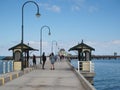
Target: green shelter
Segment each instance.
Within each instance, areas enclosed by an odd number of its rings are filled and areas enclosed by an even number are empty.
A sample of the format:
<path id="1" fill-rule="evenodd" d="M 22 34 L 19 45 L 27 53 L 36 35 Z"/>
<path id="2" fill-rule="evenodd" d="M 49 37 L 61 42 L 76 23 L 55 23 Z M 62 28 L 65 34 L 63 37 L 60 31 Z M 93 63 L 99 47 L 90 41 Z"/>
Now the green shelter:
<path id="1" fill-rule="evenodd" d="M 20 43 L 8 49 L 13 51 L 13 60 L 16 61 L 21 61 L 22 51 L 21 49 L 23 44 L 23 54 L 24 60 L 23 58 L 24 66 L 23 64 L 24 68 L 27 67 L 28 67 L 29 53 L 29 51 L 38 51 L 38 50 L 31 47 L 30 46 L 23 43 L 24 44 Z"/>
<path id="2" fill-rule="evenodd" d="M 78 51 L 78 60 L 81 61 L 90 61 L 91 59 L 91 51 L 92 51 L 96 50 L 90 46 L 86 45 L 88 44 L 83 43 L 83 39 L 82 42 L 80 44 L 76 45 L 69 49 L 69 51 L 74 50 Z"/>

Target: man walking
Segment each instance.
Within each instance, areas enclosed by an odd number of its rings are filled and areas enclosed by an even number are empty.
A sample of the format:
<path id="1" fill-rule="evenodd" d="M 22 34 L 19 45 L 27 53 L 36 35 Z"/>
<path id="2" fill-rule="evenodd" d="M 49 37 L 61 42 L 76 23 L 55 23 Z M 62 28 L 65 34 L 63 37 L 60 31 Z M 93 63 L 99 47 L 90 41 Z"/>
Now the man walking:
<path id="1" fill-rule="evenodd" d="M 44 67 L 46 60 L 45 52 L 43 52 L 42 59 L 43 60 L 42 69 L 46 69 Z"/>

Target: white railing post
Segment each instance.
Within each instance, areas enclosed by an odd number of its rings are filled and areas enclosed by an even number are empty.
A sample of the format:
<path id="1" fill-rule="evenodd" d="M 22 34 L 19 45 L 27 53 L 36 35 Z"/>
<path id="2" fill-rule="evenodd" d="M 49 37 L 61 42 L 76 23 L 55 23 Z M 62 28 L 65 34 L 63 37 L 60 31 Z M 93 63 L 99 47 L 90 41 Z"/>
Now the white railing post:
<path id="1" fill-rule="evenodd" d="M 12 59 L 11 64 L 11 68 L 12 70 L 10 71 L 13 71 L 13 66 L 14 68 L 13 63 L 14 61 Z"/>
<path id="2" fill-rule="evenodd" d="M 2 61 L 3 60 L 0 60 L 0 68 L 1 68 L 0 72 L 1 70 L 0 74 L 4 72 L 1 71 L 3 67 L 2 64 L 3 66 Z"/>
<path id="3" fill-rule="evenodd" d="M 78 61 L 78 73 L 80 70 L 80 61 Z"/>
<path id="4" fill-rule="evenodd" d="M 94 73 L 94 63 L 92 63 L 92 70 Z"/>
<path id="5" fill-rule="evenodd" d="M 6 65 L 4 60 L 3 63 L 3 74 L 7 73 L 5 72 L 6 70 L 5 69 Z"/>
<path id="6" fill-rule="evenodd" d="M 90 60 L 90 72 L 92 72 L 92 64 Z"/>
<path id="7" fill-rule="evenodd" d="M 94 72 L 94 62 L 93 64 L 90 60 L 90 72 Z"/>
<path id="8" fill-rule="evenodd" d="M 7 72 L 10 72 L 10 61 L 7 61 Z"/>

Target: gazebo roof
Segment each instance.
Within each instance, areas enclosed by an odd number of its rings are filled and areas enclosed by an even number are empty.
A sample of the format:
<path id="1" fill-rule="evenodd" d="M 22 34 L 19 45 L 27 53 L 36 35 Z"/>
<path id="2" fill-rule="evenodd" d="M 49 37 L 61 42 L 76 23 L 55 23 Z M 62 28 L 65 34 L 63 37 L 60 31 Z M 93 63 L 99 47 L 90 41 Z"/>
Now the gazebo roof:
<path id="1" fill-rule="evenodd" d="M 83 39 L 82 42 L 80 44 L 76 45 L 69 49 L 69 51 L 74 50 L 79 50 L 77 51 L 84 49 L 96 50 L 90 46 L 86 45 L 88 44 L 83 43 Z"/>
<path id="2" fill-rule="evenodd" d="M 28 50 L 28 51 L 31 50 L 38 51 L 38 49 L 35 49 L 23 43 L 23 51 Z M 10 48 L 9 49 L 9 50 L 20 49 L 21 49 L 22 43 L 20 43 Z"/>

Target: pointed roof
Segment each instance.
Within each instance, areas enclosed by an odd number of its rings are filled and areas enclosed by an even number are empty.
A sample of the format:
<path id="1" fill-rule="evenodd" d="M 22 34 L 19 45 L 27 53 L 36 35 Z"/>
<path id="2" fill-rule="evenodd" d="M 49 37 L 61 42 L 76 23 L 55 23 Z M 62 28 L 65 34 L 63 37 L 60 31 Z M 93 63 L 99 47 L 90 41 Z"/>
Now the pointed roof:
<path id="1" fill-rule="evenodd" d="M 23 43 L 23 51 L 26 50 L 33 50 L 38 51 L 38 50 L 31 47 Z M 9 50 L 20 49 L 21 49 L 22 43 L 20 43 L 10 48 L 9 49 Z"/>
<path id="2" fill-rule="evenodd" d="M 86 45 L 88 44 L 83 43 L 83 39 L 82 42 L 80 44 L 76 45 L 69 49 L 69 51 L 74 50 L 80 50 L 85 49 L 96 50 L 90 46 Z"/>

